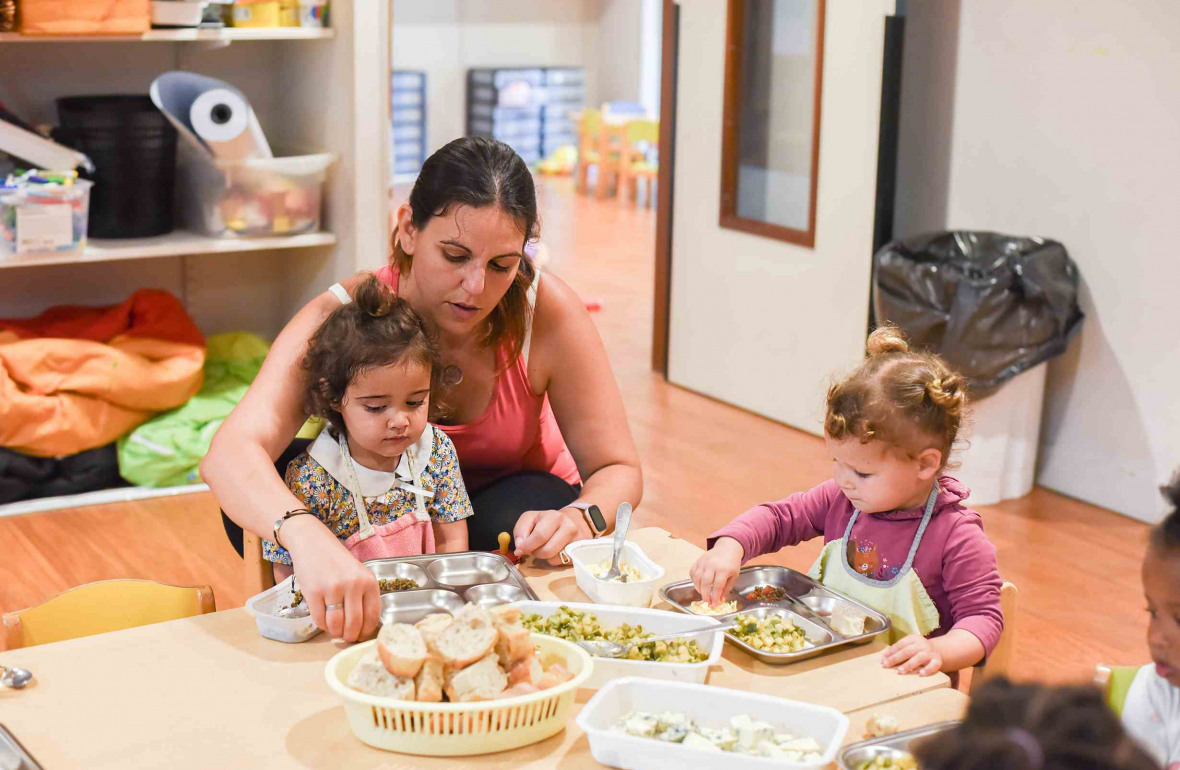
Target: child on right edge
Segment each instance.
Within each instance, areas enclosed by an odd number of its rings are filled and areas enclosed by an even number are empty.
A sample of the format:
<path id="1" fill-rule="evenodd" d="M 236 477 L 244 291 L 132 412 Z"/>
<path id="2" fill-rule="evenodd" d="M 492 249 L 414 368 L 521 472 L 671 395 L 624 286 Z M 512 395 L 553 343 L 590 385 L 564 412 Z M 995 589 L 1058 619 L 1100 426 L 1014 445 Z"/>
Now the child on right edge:
<path id="1" fill-rule="evenodd" d="M 891 617 L 893 643 L 881 662 L 903 674 L 953 672 L 980 663 L 997 645 L 1003 625 L 995 549 L 983 533 L 981 516 L 964 505 L 969 491 L 943 471 L 966 408 L 965 381 L 935 355 L 911 351 L 898 329 L 887 326 L 874 330 L 867 343 L 867 357 L 860 367 L 828 391 L 824 436 L 832 459 L 833 479 L 811 490 L 753 508 L 708 538 L 709 550 L 689 571 L 699 595 L 715 607 L 730 592 L 742 564 L 758 556 L 823 535 L 826 546 L 809 573 L 814 579 Z"/>
<path id="2" fill-rule="evenodd" d="M 1149 616 L 1148 641 L 1153 663 L 1142 668 L 1135 677 L 1127 694 L 1122 716 L 1127 730 L 1168 770 L 1180 770 L 1180 472 L 1176 472 L 1170 484 L 1162 490 L 1174 510 L 1153 530 L 1142 570 L 1142 577 Z"/>

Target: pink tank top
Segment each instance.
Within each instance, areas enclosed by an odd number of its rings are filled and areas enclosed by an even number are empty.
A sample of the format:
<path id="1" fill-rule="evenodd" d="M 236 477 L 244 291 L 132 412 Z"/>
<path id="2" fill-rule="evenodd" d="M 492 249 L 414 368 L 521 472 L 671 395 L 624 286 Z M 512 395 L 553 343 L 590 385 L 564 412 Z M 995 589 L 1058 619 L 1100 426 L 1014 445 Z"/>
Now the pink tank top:
<path id="1" fill-rule="evenodd" d="M 533 393 L 527 372 L 527 340 L 524 353 L 509 364 L 503 347 L 496 355 L 499 370 L 490 404 L 482 415 L 468 424 L 436 426 L 450 438 L 456 450 L 465 484 L 471 493 L 501 477 L 527 470 L 548 472 L 572 484 L 580 484 L 580 478 L 576 464 L 563 438 L 546 394 L 539 396 Z M 396 293 L 399 274 L 388 265 L 376 271 L 377 278 Z M 530 291 L 530 302 L 536 294 Z"/>

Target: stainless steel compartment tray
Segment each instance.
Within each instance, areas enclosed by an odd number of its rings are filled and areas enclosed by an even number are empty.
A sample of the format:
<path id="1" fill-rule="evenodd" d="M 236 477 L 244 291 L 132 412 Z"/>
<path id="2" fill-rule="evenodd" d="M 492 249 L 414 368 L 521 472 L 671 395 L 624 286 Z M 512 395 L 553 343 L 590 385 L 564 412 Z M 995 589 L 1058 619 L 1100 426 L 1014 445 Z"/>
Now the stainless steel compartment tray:
<path id="1" fill-rule="evenodd" d="M 418 583 L 420 588 L 387 593 L 382 596 L 382 622 L 414 622 L 434 612 L 454 611 L 468 602 L 488 606 L 526 599 L 538 600 L 538 596 L 515 566 L 500 554 L 485 552 L 465 552 L 450 554 L 428 554 L 366 561 L 365 565 L 379 578 L 408 578 Z"/>
<path id="2" fill-rule="evenodd" d="M 843 748 L 837 756 L 838 767 L 842 770 L 859 770 L 862 765 L 878 756 L 890 756 L 895 758 L 904 753 L 911 753 L 913 742 L 953 729 L 959 725 L 959 721 L 947 721 L 849 745 Z"/>
<path id="3" fill-rule="evenodd" d="M 789 653 L 771 653 L 758 650 L 726 632 L 728 642 L 768 664 L 785 664 L 807 659 L 846 645 L 863 644 L 890 630 L 891 622 L 887 616 L 845 595 L 828 588 L 804 574 L 788 568 L 775 566 L 747 566 L 740 571 L 733 589 L 723 600 L 737 602 L 738 611 L 716 617 L 720 620 L 727 620 L 738 614 L 777 614 L 789 617 L 807 633 L 807 638 L 814 646 L 797 652 Z M 844 635 L 835 630 L 827 620 L 833 608 L 840 603 L 866 617 L 865 633 L 853 636 Z M 666 584 L 659 592 L 660 597 L 680 611 L 693 614 L 688 606 L 701 598 L 689 580 Z M 747 599 L 746 595 L 758 587 L 775 587 L 783 590 L 788 598 L 775 601 Z"/>

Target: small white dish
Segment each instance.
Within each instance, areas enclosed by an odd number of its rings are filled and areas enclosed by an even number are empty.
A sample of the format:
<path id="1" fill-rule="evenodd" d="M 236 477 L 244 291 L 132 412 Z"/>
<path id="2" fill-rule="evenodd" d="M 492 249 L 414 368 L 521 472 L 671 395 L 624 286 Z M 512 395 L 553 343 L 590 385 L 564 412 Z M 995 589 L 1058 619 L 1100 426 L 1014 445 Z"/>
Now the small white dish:
<path id="1" fill-rule="evenodd" d="M 625 583 L 604 581 L 593 576 L 590 569 L 610 561 L 613 553 L 613 542 L 611 537 L 593 540 L 581 540 L 570 544 L 563 550 L 573 564 L 577 586 L 595 603 L 642 607 L 650 607 L 656 588 L 663 580 L 666 570 L 647 556 L 639 545 L 630 541 L 625 541 L 620 563 L 634 567 L 643 576 L 643 580 Z"/>
<path id="2" fill-rule="evenodd" d="M 310 616 L 298 618 L 285 618 L 278 615 L 278 611 L 291 605 L 293 598 L 293 587 L 294 575 L 247 600 L 246 606 L 254 615 L 259 633 L 266 638 L 287 643 L 297 643 L 306 641 L 314 637 L 321 631 Z"/>

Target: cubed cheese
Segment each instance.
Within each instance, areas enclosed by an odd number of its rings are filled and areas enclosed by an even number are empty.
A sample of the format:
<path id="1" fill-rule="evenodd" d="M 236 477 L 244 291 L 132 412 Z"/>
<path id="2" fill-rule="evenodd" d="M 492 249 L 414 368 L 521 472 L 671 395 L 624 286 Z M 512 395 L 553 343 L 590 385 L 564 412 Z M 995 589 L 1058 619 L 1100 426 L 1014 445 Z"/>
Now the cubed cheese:
<path id="1" fill-rule="evenodd" d="M 663 731 L 673 727 L 687 727 L 692 725 L 692 721 L 685 714 L 674 712 L 664 712 L 657 715 L 658 725 L 658 730 Z"/>
<path id="2" fill-rule="evenodd" d="M 689 727 L 686 725 L 673 725 L 658 733 L 655 737 L 659 740 L 667 742 L 683 742 L 685 738 L 689 733 Z"/>
<path id="3" fill-rule="evenodd" d="M 687 734 L 682 743 L 684 746 L 705 751 L 720 752 L 721 748 L 700 734 L 695 732 Z"/>
<path id="4" fill-rule="evenodd" d="M 779 747 L 784 750 L 808 753 L 812 752 L 817 753 L 822 753 L 823 749 L 813 738 L 808 737 L 806 738 L 799 738 L 784 742 L 779 744 Z"/>
<path id="5" fill-rule="evenodd" d="M 759 721 L 753 721 L 746 715 L 739 715 L 731 718 L 731 726 L 737 736 L 738 744 L 748 750 L 752 749 L 763 741 L 771 741 L 774 735 L 774 728 L 770 724 Z"/>
<path id="6" fill-rule="evenodd" d="M 646 714 L 636 713 L 625 719 L 623 723 L 623 728 L 626 733 L 634 736 L 652 738 L 657 730 L 658 722 L 654 716 Z"/>
<path id="7" fill-rule="evenodd" d="M 737 736 L 731 729 L 727 728 L 715 729 L 717 728 L 703 728 L 698 731 L 702 736 L 709 740 L 723 750 L 732 751 L 737 744 Z"/>

